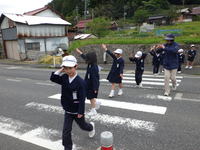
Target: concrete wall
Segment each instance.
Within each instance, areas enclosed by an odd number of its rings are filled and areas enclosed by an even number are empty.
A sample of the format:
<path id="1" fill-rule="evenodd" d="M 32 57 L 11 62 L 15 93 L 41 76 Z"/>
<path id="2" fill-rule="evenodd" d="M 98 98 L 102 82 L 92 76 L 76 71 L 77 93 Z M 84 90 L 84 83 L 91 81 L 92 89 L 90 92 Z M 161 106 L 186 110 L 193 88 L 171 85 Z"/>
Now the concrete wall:
<path id="1" fill-rule="evenodd" d="M 136 53 L 139 49 L 140 50 L 144 52 L 149 52 L 149 50 L 152 45 L 148 44 L 144 45 L 140 44 L 136 45 L 131 44 L 123 45 L 113 44 L 111 45 L 107 45 L 108 49 L 112 51 L 113 51 L 118 48 L 124 49 L 123 50 L 123 57 L 125 61 L 125 63 L 131 63 L 128 58 L 132 53 Z M 101 45 L 90 45 L 79 48 L 84 52 L 93 51 L 95 51 L 98 57 L 98 62 L 99 64 L 103 63 L 103 53 L 104 51 L 101 47 Z M 197 49 L 197 55 L 195 59 L 195 65 L 200 65 L 200 55 L 198 51 L 200 51 L 200 45 L 196 45 Z M 146 59 L 145 62 L 147 64 L 151 64 L 152 60 L 152 56 L 149 54 Z M 84 62 L 77 54 L 76 52 L 72 52 L 73 56 L 74 54 L 78 60 L 78 62 Z M 182 49 L 186 50 L 185 51 L 190 49 L 190 45 L 180 45 Z M 110 56 L 107 56 L 107 62 L 110 63 L 112 62 L 112 60 Z"/>

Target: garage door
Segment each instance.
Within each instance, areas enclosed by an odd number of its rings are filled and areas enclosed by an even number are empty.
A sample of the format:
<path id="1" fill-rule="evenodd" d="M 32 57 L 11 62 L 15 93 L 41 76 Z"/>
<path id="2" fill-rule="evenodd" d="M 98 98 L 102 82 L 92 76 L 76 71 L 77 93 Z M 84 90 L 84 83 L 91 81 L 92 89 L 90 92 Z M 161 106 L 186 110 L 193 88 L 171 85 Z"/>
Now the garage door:
<path id="1" fill-rule="evenodd" d="M 7 56 L 9 59 L 13 59 L 20 60 L 19 51 L 18 52 L 19 48 L 17 41 L 6 41 L 5 44 L 6 44 Z"/>

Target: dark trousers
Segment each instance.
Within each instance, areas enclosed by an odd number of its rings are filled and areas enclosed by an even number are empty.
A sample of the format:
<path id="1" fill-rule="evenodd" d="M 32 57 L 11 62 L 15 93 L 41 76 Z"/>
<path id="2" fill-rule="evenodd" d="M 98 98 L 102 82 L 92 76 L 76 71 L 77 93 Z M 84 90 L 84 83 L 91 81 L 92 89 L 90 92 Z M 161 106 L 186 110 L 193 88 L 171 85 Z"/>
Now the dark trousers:
<path id="1" fill-rule="evenodd" d="M 73 146 L 71 134 L 73 121 L 74 119 L 75 121 L 79 126 L 82 130 L 88 131 L 92 131 L 93 130 L 93 126 L 85 121 L 85 117 L 84 116 L 81 118 L 77 118 L 77 115 L 73 115 L 66 113 L 65 112 L 64 119 L 63 133 L 62 136 L 62 143 L 65 148 L 65 150 L 72 150 L 72 144 Z"/>
<path id="2" fill-rule="evenodd" d="M 182 63 L 179 63 L 178 68 L 177 72 L 178 71 L 182 71 L 181 70 Z"/>
<path id="3" fill-rule="evenodd" d="M 137 85 L 139 85 L 141 83 L 142 79 L 143 71 L 145 70 L 136 70 L 135 73 L 135 80 Z"/>
<path id="4" fill-rule="evenodd" d="M 153 67 L 153 74 L 155 74 L 159 72 L 159 70 L 160 64 L 158 63 L 159 64 L 154 64 Z"/>

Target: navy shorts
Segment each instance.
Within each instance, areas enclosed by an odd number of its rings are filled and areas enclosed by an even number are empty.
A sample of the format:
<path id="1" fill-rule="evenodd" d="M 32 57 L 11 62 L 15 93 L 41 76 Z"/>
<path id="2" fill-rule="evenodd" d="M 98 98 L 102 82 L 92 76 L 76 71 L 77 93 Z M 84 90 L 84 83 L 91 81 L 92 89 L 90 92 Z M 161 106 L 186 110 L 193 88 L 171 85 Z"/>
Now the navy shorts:
<path id="1" fill-rule="evenodd" d="M 98 94 L 98 90 L 96 94 L 94 91 L 95 90 L 87 90 L 87 99 L 90 99 L 97 98 Z"/>

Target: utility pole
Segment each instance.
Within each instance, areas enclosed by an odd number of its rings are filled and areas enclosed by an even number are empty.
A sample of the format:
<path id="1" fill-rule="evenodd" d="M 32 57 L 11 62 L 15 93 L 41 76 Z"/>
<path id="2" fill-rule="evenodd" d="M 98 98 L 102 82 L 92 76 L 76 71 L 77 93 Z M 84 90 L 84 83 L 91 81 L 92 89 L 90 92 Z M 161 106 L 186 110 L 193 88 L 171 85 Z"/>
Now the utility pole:
<path id="1" fill-rule="evenodd" d="M 87 16 L 86 18 L 87 14 L 87 0 L 83 0 L 85 1 L 84 8 L 84 17 L 86 21 Z"/>

